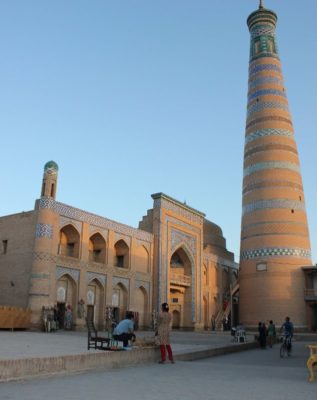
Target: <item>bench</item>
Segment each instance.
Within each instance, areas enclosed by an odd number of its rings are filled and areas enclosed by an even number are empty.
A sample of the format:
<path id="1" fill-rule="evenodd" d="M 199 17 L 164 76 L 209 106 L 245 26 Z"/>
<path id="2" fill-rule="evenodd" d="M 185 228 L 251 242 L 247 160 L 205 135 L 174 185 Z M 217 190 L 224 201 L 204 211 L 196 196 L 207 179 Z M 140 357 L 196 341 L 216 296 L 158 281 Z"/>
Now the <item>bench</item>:
<path id="1" fill-rule="evenodd" d="M 98 336 L 98 332 L 95 327 L 93 321 L 86 318 L 86 321 L 88 333 L 88 350 L 90 350 L 90 348 L 102 350 L 109 350 L 110 348 L 110 344 L 111 338 L 107 337 Z"/>
<path id="2" fill-rule="evenodd" d="M 310 350 L 310 356 L 307 361 L 307 367 L 310 373 L 309 382 L 313 382 L 314 380 L 314 369 L 316 372 L 316 380 L 317 378 L 317 344 L 306 345 Z"/>

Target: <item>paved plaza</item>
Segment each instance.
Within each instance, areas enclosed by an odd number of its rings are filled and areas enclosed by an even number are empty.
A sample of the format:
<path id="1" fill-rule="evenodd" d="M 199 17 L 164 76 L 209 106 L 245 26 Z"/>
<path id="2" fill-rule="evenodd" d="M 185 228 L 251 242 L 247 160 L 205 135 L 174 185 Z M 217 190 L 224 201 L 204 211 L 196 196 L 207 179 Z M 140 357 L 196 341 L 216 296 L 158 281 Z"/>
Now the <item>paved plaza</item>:
<path id="1" fill-rule="evenodd" d="M 26 400 L 49 400 L 59 398 L 67 400 L 83 400 L 89 398 L 96 400 L 106 399 L 117 400 L 125 399 L 134 400 L 155 400 L 159 399 L 172 400 L 186 399 L 245 400 L 296 400 L 301 399 L 312 400 L 317 398 L 317 381 L 309 385 L 306 364 L 308 352 L 305 346 L 307 342 L 295 342 L 292 357 L 280 360 L 278 344 L 272 349 L 261 350 L 257 349 L 195 361 L 179 361 L 174 365 L 170 364 L 160 365 L 156 363 L 114 370 L 105 372 L 99 371 L 73 375 L 25 380 L 0 384 L 0 400 L 7 400 L 21 399 Z"/>

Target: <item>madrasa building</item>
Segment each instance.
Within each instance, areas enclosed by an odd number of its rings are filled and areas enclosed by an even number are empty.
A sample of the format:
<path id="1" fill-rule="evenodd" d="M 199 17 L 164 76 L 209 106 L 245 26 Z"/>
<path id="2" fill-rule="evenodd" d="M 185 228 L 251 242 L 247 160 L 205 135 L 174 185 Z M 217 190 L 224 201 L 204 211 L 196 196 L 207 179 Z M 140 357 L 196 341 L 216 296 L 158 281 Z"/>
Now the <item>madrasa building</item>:
<path id="1" fill-rule="evenodd" d="M 40 198 L 36 200 L 34 210 L 6 216 L 0 218 L 0 242 L 2 246 L 0 258 L 0 305 L 21 307 L 31 309 L 31 325 L 38 328 L 42 326 L 43 311 L 57 306 L 59 326 L 63 327 L 66 306 L 70 306 L 73 311 L 74 323 L 78 330 L 85 325 L 85 317 L 92 319 L 99 328 L 107 327 L 107 323 L 123 318 L 128 310 L 134 312 L 140 328 L 150 328 L 162 302 L 168 302 L 173 316 L 173 328 L 196 329 L 210 328 L 212 314 L 218 325 L 230 311 L 230 286 L 236 282 L 238 266 L 234 261 L 234 255 L 228 250 L 220 227 L 206 219 L 204 214 L 162 193 L 152 194 L 153 208 L 147 211 L 137 229 L 56 201 L 59 168 L 55 162 L 51 161 L 45 164 Z M 229 304 L 225 311 L 222 304 Z"/>

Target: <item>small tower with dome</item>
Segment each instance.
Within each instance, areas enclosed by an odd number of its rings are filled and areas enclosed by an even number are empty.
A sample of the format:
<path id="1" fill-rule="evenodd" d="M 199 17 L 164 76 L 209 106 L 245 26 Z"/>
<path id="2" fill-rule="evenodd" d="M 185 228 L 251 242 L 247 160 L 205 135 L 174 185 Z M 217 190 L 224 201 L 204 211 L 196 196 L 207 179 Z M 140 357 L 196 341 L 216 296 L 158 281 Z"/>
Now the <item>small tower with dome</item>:
<path id="1" fill-rule="evenodd" d="M 49 161 L 45 164 L 44 169 L 43 180 L 42 184 L 41 197 L 53 198 L 55 201 L 56 195 L 57 184 L 58 170 L 58 166 L 56 162 L 52 161 Z"/>

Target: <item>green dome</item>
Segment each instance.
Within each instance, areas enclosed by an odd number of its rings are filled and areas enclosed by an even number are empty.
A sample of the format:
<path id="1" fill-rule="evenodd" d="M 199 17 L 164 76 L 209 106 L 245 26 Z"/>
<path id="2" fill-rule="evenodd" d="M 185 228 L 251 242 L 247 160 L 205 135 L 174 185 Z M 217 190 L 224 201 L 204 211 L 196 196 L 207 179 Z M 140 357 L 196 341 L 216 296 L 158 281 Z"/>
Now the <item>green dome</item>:
<path id="1" fill-rule="evenodd" d="M 44 169 L 45 172 L 49 171 L 53 171 L 57 172 L 58 171 L 58 167 L 57 163 L 53 161 L 50 161 L 45 164 Z"/>

